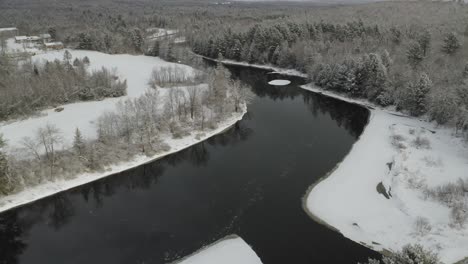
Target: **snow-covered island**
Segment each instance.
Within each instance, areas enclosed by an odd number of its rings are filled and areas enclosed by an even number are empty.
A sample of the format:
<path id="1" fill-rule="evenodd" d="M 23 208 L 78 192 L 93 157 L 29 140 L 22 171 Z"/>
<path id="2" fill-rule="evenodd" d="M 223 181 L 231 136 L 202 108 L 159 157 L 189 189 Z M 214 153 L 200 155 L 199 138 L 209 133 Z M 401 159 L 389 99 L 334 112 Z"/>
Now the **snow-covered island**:
<path id="1" fill-rule="evenodd" d="M 292 82 L 288 80 L 284 80 L 278 79 L 277 80 L 273 80 L 269 82 L 270 85 L 275 86 L 283 86 L 288 85 Z"/>
<path id="2" fill-rule="evenodd" d="M 371 113 L 367 127 L 344 160 L 320 182 L 310 188 L 304 199 L 304 208 L 314 219 L 334 229 L 353 240 L 377 251 L 398 251 L 406 244 L 418 244 L 439 254 L 440 259 L 445 263 L 454 263 L 468 257 L 468 231 L 466 221 L 468 216 L 466 199 L 468 162 L 468 149 L 464 139 L 455 135 L 455 130 L 414 118 L 405 116 L 398 113 L 377 108 L 365 101 L 355 100 L 327 91 L 312 85 L 305 85 L 304 89 L 368 107 Z"/>
<path id="3" fill-rule="evenodd" d="M 160 72 L 171 73 L 175 72 L 182 73 L 183 79 L 192 76 L 198 72 L 189 66 L 167 62 L 155 57 L 126 55 L 112 55 L 91 51 L 67 50 L 73 57 L 81 59 L 85 57 L 91 61 L 88 71 L 96 71 L 104 67 L 114 71 L 120 80 L 125 80 L 128 86 L 125 96 L 94 101 L 77 102 L 43 110 L 38 115 L 21 120 L 7 120 L 0 124 L 0 131 L 7 144 L 3 149 L 5 153 L 16 160 L 17 164 L 22 164 L 22 159 L 36 159 L 42 162 L 40 155 L 51 155 L 46 144 L 43 149 L 38 143 L 30 145 L 29 152 L 25 146 L 25 139 L 33 139 L 38 137 L 38 131 L 46 126 L 44 130 L 52 133 L 50 138 L 56 151 L 64 151 L 67 156 L 74 151 L 95 151 L 94 142 L 105 134 L 113 135 L 117 130 L 114 126 L 124 118 L 132 118 L 132 113 L 138 115 L 151 112 L 158 121 L 170 125 L 170 131 L 153 131 L 158 124 L 148 124 L 140 127 L 140 135 L 131 137 L 141 141 L 128 150 L 133 155 L 119 161 L 118 159 L 97 170 L 87 170 L 76 175 L 68 172 L 63 174 L 58 169 L 53 156 L 51 165 L 55 171 L 52 178 L 43 174 L 25 175 L 29 183 L 20 182 L 13 192 L 0 198 L 0 212 L 7 210 L 131 168 L 135 167 L 189 147 L 224 131 L 242 119 L 247 110 L 243 95 L 249 94 L 232 94 L 241 90 L 226 91 L 235 99 L 230 107 L 220 100 L 212 102 L 218 104 L 223 103 L 220 116 L 201 103 L 203 93 L 210 87 L 206 84 L 178 84 L 170 88 L 156 87 L 151 88 L 150 79 Z M 64 51 L 53 51 L 33 56 L 32 60 L 38 63 L 58 61 L 64 60 Z M 79 158 L 88 155 L 87 163 L 96 158 L 97 153 L 79 154 Z M 87 146 L 77 145 L 77 135 L 80 141 L 89 142 Z M 217 80 L 219 85 L 223 85 L 224 71 Z M 139 111 L 137 105 L 152 108 Z M 180 126 L 181 118 L 184 118 L 185 129 Z M 167 109 L 173 109 L 174 115 L 168 115 Z M 67 166 L 72 167 L 76 165 L 73 160 Z M 136 149 L 141 149 L 140 154 L 134 155 Z M 141 129 L 148 130 L 145 137 Z M 122 113 L 123 109 L 131 113 Z M 150 133 L 156 133 L 154 138 Z M 49 160 L 46 156 L 43 160 Z M 60 140 L 55 141 L 59 136 Z"/>

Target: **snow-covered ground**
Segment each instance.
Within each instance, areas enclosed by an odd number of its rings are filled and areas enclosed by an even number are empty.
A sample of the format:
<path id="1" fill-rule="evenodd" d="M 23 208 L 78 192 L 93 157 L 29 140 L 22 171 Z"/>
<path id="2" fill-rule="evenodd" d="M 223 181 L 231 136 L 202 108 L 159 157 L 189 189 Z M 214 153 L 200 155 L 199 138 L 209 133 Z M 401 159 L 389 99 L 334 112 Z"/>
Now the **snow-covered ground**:
<path id="1" fill-rule="evenodd" d="M 8 149 L 11 150 L 21 145 L 21 142 L 24 137 L 32 137 L 38 128 L 42 127 L 46 124 L 51 124 L 57 126 L 62 133 L 64 147 L 69 146 L 72 142 L 75 129 L 79 128 L 85 138 L 92 139 L 97 137 L 95 121 L 102 113 L 115 110 L 116 105 L 118 102 L 127 98 L 135 98 L 140 96 L 145 93 L 149 89 L 148 82 L 153 68 L 157 68 L 178 65 L 176 66 L 186 71 L 189 75 L 193 73 L 194 69 L 189 66 L 167 62 L 155 57 L 127 55 L 126 54 L 116 55 L 111 55 L 93 51 L 69 50 L 74 58 L 82 58 L 86 56 L 90 58 L 90 70 L 103 68 L 115 69 L 121 80 L 126 79 L 128 85 L 127 92 L 127 96 L 116 98 L 109 98 L 101 101 L 81 102 L 64 105 L 64 110 L 61 112 L 56 112 L 52 109 L 45 110 L 41 112 L 39 117 L 34 117 L 16 122 L 0 123 L 0 132 L 8 141 Z M 57 59 L 62 60 L 64 51 L 53 51 L 33 56 L 33 60 L 40 61 Z"/>
<path id="2" fill-rule="evenodd" d="M 288 80 L 284 80 L 276 79 L 278 80 L 273 80 L 267 83 L 274 86 L 283 86 L 288 85 L 292 82 Z"/>
<path id="3" fill-rule="evenodd" d="M 261 260 L 245 241 L 241 238 L 237 236 L 231 236 L 214 243 L 194 254 L 185 258 L 181 261 L 175 263 L 184 264 L 262 264 Z"/>
<path id="4" fill-rule="evenodd" d="M 468 256 L 468 228 L 454 226 L 450 216 L 449 207 L 425 194 L 427 190 L 463 179 L 468 180 L 468 150 L 465 140 L 454 135 L 454 130 L 384 110 L 376 108 L 370 110 L 371 114 L 367 127 L 346 158 L 322 181 L 310 189 L 304 200 L 306 209 L 315 218 L 338 230 L 345 236 L 357 242 L 379 251 L 385 249 L 395 251 L 407 244 L 421 244 L 426 248 L 438 253 L 444 263 L 453 263 Z M 313 86 L 306 86 L 302 88 L 369 107 L 368 103 L 346 98 L 323 90 Z"/>

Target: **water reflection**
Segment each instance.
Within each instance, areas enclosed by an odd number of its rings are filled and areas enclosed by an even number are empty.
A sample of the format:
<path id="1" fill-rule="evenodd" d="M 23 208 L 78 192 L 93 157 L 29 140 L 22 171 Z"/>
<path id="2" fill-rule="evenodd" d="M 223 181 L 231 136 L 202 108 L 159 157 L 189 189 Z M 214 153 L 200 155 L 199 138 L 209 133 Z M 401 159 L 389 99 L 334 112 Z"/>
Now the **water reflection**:
<path id="1" fill-rule="evenodd" d="M 273 87 L 267 84 L 269 80 L 282 77 L 265 71 L 231 67 L 234 76 L 251 85 L 256 97 L 246 117 L 226 132 L 185 150 L 162 159 L 36 202 L 0 215 L 0 263 L 37 263 L 38 258 L 43 263 L 163 263 L 191 253 L 202 246 L 234 233 L 241 235 L 254 249 L 265 264 L 302 263 L 350 263 L 365 259 L 374 253 L 313 222 L 303 211 L 300 202 L 305 190 L 340 161 L 360 134 L 367 120 L 368 113 L 364 109 L 331 99 L 319 96 L 296 87 L 305 81 L 295 77 L 289 86 Z M 342 254 L 334 254 L 337 249 Z"/>

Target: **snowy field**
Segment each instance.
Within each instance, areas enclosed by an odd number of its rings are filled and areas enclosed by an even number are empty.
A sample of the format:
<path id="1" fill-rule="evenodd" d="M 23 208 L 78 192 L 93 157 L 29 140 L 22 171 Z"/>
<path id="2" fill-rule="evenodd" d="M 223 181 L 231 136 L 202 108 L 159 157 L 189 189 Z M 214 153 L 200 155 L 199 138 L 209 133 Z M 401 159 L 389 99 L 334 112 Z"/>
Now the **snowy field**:
<path id="1" fill-rule="evenodd" d="M 95 124 L 96 119 L 104 112 L 115 110 L 116 105 L 118 102 L 127 98 L 135 98 L 144 94 L 149 89 L 148 82 L 153 69 L 168 66 L 176 66 L 185 70 L 189 76 L 193 72 L 193 68 L 184 65 L 167 62 L 155 57 L 143 56 L 136 56 L 123 54 L 119 55 L 111 55 L 93 51 L 69 50 L 74 58 L 82 58 L 86 56 L 90 58 L 90 70 L 103 68 L 115 69 L 121 80 L 127 79 L 128 86 L 127 91 L 127 96 L 116 98 L 108 98 L 101 101 L 80 102 L 64 105 L 64 110 L 61 112 L 56 112 L 52 109 L 42 111 L 39 116 L 16 122 L 0 123 L 0 131 L 8 141 L 8 148 L 11 152 L 16 147 L 21 146 L 21 140 L 25 137 L 32 137 L 38 128 L 48 124 L 56 125 L 62 133 L 64 147 L 69 147 L 73 139 L 75 129 L 79 128 L 85 138 L 91 139 L 95 139 L 97 135 Z M 64 51 L 53 51 L 34 56 L 32 60 L 39 61 L 52 60 L 57 59 L 62 60 Z"/>
<path id="2" fill-rule="evenodd" d="M 250 247 L 242 238 L 235 236 L 231 237 L 228 237 L 212 244 L 207 247 L 202 249 L 198 252 L 192 255 L 187 257 L 183 260 L 175 263 L 182 264 L 262 264 L 260 259 Z"/>
<path id="3" fill-rule="evenodd" d="M 325 179 L 313 187 L 305 198 L 305 208 L 316 218 L 337 229 L 345 236 L 375 250 L 399 250 L 404 245 L 417 243 L 438 253 L 443 263 L 454 263 L 468 256 L 468 229 L 464 226 L 459 226 L 454 223 L 450 208 L 432 197 L 427 195 L 427 191 L 449 183 L 455 183 L 460 179 L 468 180 L 468 150 L 465 140 L 454 135 L 454 129 L 439 127 L 433 124 L 380 109 L 373 109 L 367 127 L 348 155 Z M 313 86 L 304 86 L 303 88 L 355 103 L 362 102 L 337 96 Z"/>

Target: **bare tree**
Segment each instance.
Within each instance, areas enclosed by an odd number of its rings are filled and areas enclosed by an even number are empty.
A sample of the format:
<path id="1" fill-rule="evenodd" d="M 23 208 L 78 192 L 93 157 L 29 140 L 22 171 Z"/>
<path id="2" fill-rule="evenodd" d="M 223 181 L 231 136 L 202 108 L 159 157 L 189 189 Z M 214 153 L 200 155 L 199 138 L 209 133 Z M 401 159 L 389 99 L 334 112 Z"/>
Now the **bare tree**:
<path id="1" fill-rule="evenodd" d="M 56 159 L 57 159 L 56 154 L 58 145 L 63 141 L 60 130 L 55 126 L 48 123 L 46 126 L 38 129 L 36 134 L 37 140 L 42 147 L 44 151 L 46 160 L 50 168 L 50 175 L 54 175 L 54 170 Z"/>
<path id="2" fill-rule="evenodd" d="M 233 100 L 235 112 L 239 112 L 241 105 L 245 103 L 245 104 L 250 102 L 253 99 L 254 95 L 251 91 L 250 88 L 244 85 L 238 80 L 231 82 L 229 87 L 230 97 Z"/>
<path id="3" fill-rule="evenodd" d="M 190 111 L 190 115 L 191 119 L 194 119 L 195 112 L 197 111 L 199 104 L 199 88 L 194 86 L 189 86 L 191 87 L 187 87 L 188 96 L 188 100 Z"/>

